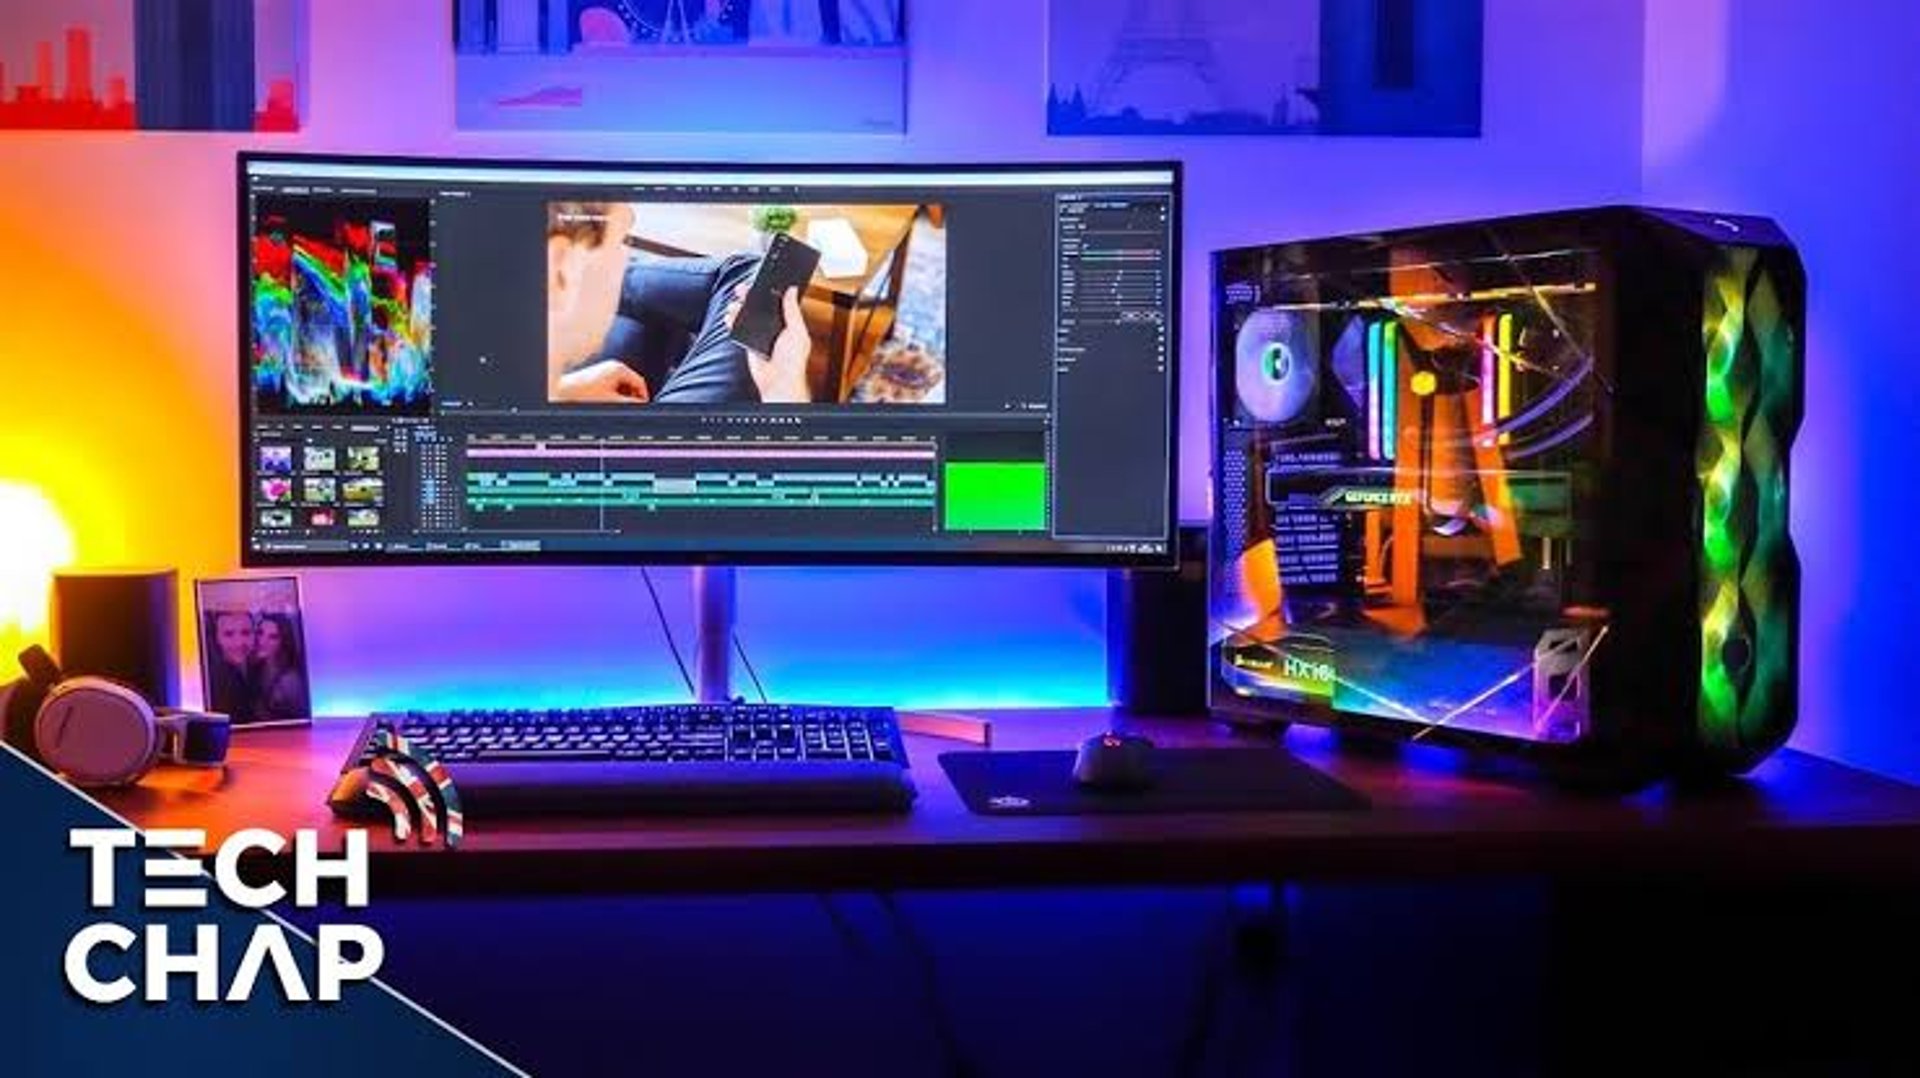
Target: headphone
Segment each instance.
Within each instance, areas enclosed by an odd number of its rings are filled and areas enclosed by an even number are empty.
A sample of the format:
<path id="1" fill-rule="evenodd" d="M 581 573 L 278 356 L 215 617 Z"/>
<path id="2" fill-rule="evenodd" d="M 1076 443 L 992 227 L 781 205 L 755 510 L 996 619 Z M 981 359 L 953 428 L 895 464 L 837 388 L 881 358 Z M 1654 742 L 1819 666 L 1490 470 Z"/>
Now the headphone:
<path id="1" fill-rule="evenodd" d="M 4 710 L 6 743 L 81 787 L 119 786 L 136 783 L 162 762 L 203 768 L 221 766 L 226 758 L 232 728 L 228 715 L 155 708 L 138 692 L 114 680 L 92 676 L 65 677 L 45 649 L 33 645 L 18 657 L 26 677 L 0 690 Z"/>

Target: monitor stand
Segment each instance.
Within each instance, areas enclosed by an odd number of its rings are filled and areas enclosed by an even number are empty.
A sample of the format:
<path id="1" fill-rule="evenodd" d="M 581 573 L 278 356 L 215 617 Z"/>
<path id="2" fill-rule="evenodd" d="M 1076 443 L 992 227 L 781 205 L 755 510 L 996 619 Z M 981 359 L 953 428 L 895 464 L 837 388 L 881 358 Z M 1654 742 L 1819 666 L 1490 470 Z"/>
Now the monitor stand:
<path id="1" fill-rule="evenodd" d="M 737 609 L 735 568 L 728 566 L 693 566 L 691 580 L 694 608 L 695 638 L 694 656 L 696 696 L 699 703 L 723 703 L 733 700 L 731 671 L 732 649 Z"/>
<path id="2" fill-rule="evenodd" d="M 735 568 L 729 566 L 693 566 L 691 580 L 695 628 L 694 680 L 697 703 L 727 703 L 734 700 L 732 678 L 737 600 Z M 991 721 L 975 716 L 950 712 L 901 711 L 897 717 L 902 731 L 964 742 L 986 747 L 991 746 Z"/>

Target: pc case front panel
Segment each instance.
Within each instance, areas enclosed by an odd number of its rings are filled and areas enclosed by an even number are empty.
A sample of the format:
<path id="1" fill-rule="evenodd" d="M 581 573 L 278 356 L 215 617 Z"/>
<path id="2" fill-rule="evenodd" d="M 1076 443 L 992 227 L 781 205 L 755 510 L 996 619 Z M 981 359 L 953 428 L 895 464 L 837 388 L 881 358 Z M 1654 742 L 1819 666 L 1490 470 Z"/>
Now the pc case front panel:
<path id="1" fill-rule="evenodd" d="M 1729 245 L 1715 250 L 1706 275 L 1701 328 L 1704 355 L 1703 420 L 1698 433 L 1696 463 L 1700 494 L 1699 598 L 1700 672 L 1696 719 L 1699 748 L 1717 769 L 1743 771 L 1787 741 L 1797 718 L 1799 563 L 1789 530 L 1789 456 L 1803 415 L 1804 282 L 1798 260 L 1782 249 Z"/>

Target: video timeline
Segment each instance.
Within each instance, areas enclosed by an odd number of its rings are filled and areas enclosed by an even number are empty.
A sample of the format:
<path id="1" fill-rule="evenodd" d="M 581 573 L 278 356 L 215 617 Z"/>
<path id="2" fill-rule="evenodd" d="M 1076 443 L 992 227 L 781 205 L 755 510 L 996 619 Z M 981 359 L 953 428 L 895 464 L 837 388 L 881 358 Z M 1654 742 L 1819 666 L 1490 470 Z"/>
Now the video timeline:
<path id="1" fill-rule="evenodd" d="M 873 527 L 908 516 L 924 531 L 936 507 L 938 451 L 930 440 L 851 444 L 825 441 L 761 445 L 688 443 L 683 441 L 619 442 L 478 439 L 467 447 L 464 491 L 468 526 L 485 530 L 529 528 L 602 531 L 634 524 L 637 518 L 669 512 L 676 516 L 804 511 L 854 510 Z"/>

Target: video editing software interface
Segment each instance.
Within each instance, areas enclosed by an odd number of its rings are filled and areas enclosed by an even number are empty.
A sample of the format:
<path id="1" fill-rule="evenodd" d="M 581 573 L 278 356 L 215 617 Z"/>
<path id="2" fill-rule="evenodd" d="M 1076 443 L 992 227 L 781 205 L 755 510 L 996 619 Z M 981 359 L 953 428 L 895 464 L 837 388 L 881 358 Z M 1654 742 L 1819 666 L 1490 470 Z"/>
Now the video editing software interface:
<path id="1" fill-rule="evenodd" d="M 1177 177 L 1169 166 L 924 169 L 696 168 L 250 158 L 243 161 L 246 552 L 250 561 L 753 555 L 1112 562 L 1164 560 L 1171 540 Z"/>

